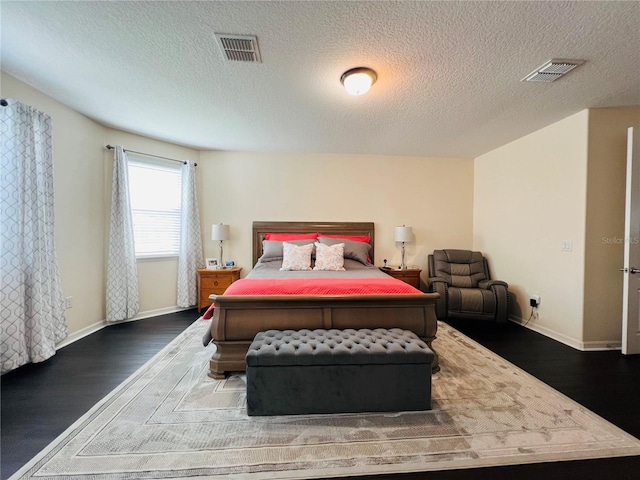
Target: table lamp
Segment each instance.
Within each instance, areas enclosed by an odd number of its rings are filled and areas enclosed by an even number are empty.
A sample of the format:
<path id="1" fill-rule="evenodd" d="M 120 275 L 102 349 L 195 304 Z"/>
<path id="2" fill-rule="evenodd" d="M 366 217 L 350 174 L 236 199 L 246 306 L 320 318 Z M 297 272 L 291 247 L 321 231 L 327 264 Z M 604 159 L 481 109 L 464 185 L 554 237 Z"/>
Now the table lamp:
<path id="1" fill-rule="evenodd" d="M 405 263 L 405 243 L 412 241 L 412 227 L 403 226 L 395 227 L 395 242 L 402 242 L 402 257 L 401 262 L 400 269 L 407 269 L 407 265 Z"/>
<path id="2" fill-rule="evenodd" d="M 217 268 L 224 268 L 223 255 L 223 241 L 230 239 L 230 225 L 219 224 L 212 224 L 212 232 L 211 236 L 212 240 L 216 240 L 220 242 L 219 244 L 220 254 L 220 260 Z"/>

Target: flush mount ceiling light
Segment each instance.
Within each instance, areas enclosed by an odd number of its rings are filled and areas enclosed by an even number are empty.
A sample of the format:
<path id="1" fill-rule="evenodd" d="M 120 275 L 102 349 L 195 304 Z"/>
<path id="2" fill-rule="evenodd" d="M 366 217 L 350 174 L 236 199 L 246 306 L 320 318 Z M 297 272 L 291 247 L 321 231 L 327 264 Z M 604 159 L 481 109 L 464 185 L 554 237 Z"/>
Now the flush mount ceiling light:
<path id="1" fill-rule="evenodd" d="M 371 69 L 364 67 L 357 67 L 359 68 L 354 68 L 347 71 L 341 76 L 341 82 L 348 93 L 355 96 L 362 95 L 368 91 L 373 84 L 377 79 L 377 73 Z"/>

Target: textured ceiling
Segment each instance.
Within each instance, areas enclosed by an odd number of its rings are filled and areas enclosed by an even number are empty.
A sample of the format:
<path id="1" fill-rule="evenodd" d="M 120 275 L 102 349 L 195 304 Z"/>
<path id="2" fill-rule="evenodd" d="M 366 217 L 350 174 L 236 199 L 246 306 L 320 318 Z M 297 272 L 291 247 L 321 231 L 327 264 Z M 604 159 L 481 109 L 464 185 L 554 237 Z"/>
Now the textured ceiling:
<path id="1" fill-rule="evenodd" d="M 355 2 L 351 1 L 217 2 L 15 2 L 1 1 L 2 70 L 105 125 L 200 149 L 381 154 L 474 157 L 586 108 L 640 104 L 640 2 Z M 254 64 L 224 61 L 213 32 L 257 35 L 263 62 Z M 588 62 L 554 83 L 526 83 L 519 80 L 550 58 L 578 58 Z M 376 69 L 379 79 L 368 94 L 360 97 L 348 96 L 338 80 L 343 72 L 358 65 Z"/>

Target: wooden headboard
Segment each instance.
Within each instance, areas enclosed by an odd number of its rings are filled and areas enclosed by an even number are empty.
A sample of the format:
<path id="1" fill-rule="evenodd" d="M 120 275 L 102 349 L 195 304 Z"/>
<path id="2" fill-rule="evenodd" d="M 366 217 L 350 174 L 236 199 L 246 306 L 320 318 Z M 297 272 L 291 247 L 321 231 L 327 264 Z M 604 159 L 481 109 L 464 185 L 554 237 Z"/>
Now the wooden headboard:
<path id="1" fill-rule="evenodd" d="M 266 233 L 307 233 L 316 232 L 334 235 L 342 234 L 347 235 L 370 235 L 371 250 L 370 255 L 372 260 L 375 259 L 374 252 L 375 228 L 373 222 L 279 222 L 255 221 L 253 224 L 253 250 L 252 255 L 253 265 L 255 265 L 262 254 L 262 242 Z"/>

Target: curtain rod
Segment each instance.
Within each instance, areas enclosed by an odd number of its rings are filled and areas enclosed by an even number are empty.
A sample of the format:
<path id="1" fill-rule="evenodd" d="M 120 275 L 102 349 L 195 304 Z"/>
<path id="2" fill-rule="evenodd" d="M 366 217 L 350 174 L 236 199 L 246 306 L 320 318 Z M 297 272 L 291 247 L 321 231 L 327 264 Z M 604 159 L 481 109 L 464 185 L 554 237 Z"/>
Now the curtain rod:
<path id="1" fill-rule="evenodd" d="M 158 158 L 171 161 L 178 162 L 183 164 L 187 164 L 187 162 L 183 160 L 180 160 L 162 156 L 155 155 L 137 151 L 135 151 L 127 149 L 122 149 L 126 152 L 136 153 L 141 155 Z M 109 144 L 105 147 L 110 150 L 114 149 L 115 147 Z M 195 166 L 197 166 L 197 163 L 194 163 Z"/>

